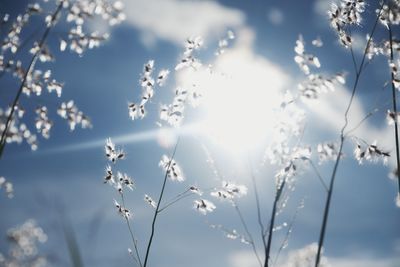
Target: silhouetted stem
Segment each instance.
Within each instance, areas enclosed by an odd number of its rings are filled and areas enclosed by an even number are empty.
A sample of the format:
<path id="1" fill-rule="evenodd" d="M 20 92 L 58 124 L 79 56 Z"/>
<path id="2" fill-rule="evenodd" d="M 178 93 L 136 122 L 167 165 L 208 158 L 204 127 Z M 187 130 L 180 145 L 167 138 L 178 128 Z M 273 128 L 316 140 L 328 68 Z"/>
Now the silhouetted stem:
<path id="1" fill-rule="evenodd" d="M 311 159 L 307 159 L 307 160 L 310 164 L 312 166 L 312 170 L 313 169 L 321 184 L 324 188 L 326 191 L 327 193 L 328 191 L 328 187 L 325 182 L 317 168 L 314 163 Z"/>
<path id="2" fill-rule="evenodd" d="M 151 232 L 146 251 L 143 267 L 146 267 L 147 265 L 149 254 L 153 239 L 155 231 L 155 226 L 156 222 L 159 212 L 160 204 L 162 200 L 168 176 L 168 172 L 170 168 L 171 163 L 175 155 L 176 151 L 179 141 L 179 139 L 178 139 L 171 157 L 166 169 L 164 178 L 161 190 L 157 204 L 156 210 L 155 210 L 152 223 Z"/>
<path id="3" fill-rule="evenodd" d="M 46 41 L 51 29 L 54 25 L 53 23 L 56 19 L 63 6 L 63 1 L 61 1 L 57 7 L 57 8 L 53 14 L 51 19 L 52 23 L 49 23 L 46 28 L 38 45 L 39 49 L 32 57 L 23 78 L 17 93 L 14 99 L 12 104 L 10 113 L 7 118 L 6 125 L 5 123 L 5 128 L 2 133 L 0 143 L 0 159 L 1 159 L 4 149 L 6 142 L 7 133 L 11 124 L 14 113 L 18 102 L 21 95 L 28 76 L 31 72 L 34 66 L 38 56 L 41 52 L 43 46 Z"/>
<path id="4" fill-rule="evenodd" d="M 257 252 L 256 246 L 254 242 L 254 239 L 251 234 L 249 230 L 246 222 L 243 215 L 242 214 L 240 209 L 236 202 L 233 199 L 233 205 L 239 217 L 245 231 L 250 241 L 250 245 L 252 246 L 253 253 L 254 253 L 260 266 L 262 267 L 262 263 L 260 258 Z"/>
<path id="5" fill-rule="evenodd" d="M 323 219 L 322 225 L 319 238 L 318 247 L 315 266 L 318 267 L 320 262 L 321 255 L 326 229 L 328 219 L 331 200 L 332 193 L 336 174 L 339 164 L 342 151 L 344 142 L 344 136 L 341 136 L 340 146 L 339 149 L 337 159 L 336 159 L 330 182 L 325 205 Z"/>
<path id="6" fill-rule="evenodd" d="M 134 237 L 133 231 L 128 218 L 125 215 L 124 217 L 126 221 L 127 225 L 127 226 L 129 230 L 131 239 L 134 246 L 136 257 L 132 256 L 133 259 L 137 262 L 140 267 L 142 267 L 142 265 L 140 257 L 138 250 L 137 244 L 137 240 Z M 123 206 L 126 207 L 125 202 L 124 196 L 122 192 L 121 194 L 121 198 Z"/>
<path id="7" fill-rule="evenodd" d="M 273 266 L 275 266 L 282 251 L 287 245 L 290 235 L 293 229 L 294 224 L 297 218 L 300 209 L 304 207 L 304 198 L 301 202 L 301 203 L 297 208 L 295 213 L 292 218 L 290 222 L 284 238 L 280 247 L 279 248 L 273 263 Z"/>
<path id="8" fill-rule="evenodd" d="M 397 112 L 396 93 L 396 89 L 394 85 L 394 81 L 395 77 L 394 78 L 394 74 L 391 70 L 391 78 L 392 90 L 393 110 L 395 115 L 394 124 L 395 143 L 396 145 L 396 157 L 397 169 L 396 173 L 398 181 L 398 194 L 400 194 L 400 161 L 399 142 L 398 127 L 397 116 Z M 390 59 L 392 63 L 394 58 L 393 51 L 393 40 L 392 31 L 390 22 L 388 26 L 389 30 L 390 48 Z"/>
<path id="9" fill-rule="evenodd" d="M 272 241 L 273 230 L 275 222 L 276 213 L 277 205 L 279 201 L 285 186 L 287 177 L 284 177 L 284 178 L 280 185 L 278 185 L 276 192 L 271 215 L 269 226 L 267 244 L 265 248 L 265 260 L 264 267 L 268 267 L 269 265 L 270 253 Z M 292 164 L 291 162 L 290 166 L 290 168 Z"/>
<path id="10" fill-rule="evenodd" d="M 164 210 L 181 200 L 194 194 L 194 193 L 191 192 L 189 188 L 182 193 L 179 194 L 171 200 L 166 203 L 164 207 L 160 208 L 158 212 L 160 213 Z"/>
<path id="11" fill-rule="evenodd" d="M 265 229 L 264 225 L 262 221 L 261 210 L 260 204 L 258 191 L 257 189 L 257 185 L 251 164 L 249 164 L 251 169 L 251 174 L 253 189 L 255 194 L 255 198 L 257 211 L 257 215 L 258 223 L 260 227 L 261 235 L 264 248 L 264 250 L 266 250 L 267 244 L 266 245 L 265 234 Z M 257 259 L 259 260 L 261 267 L 262 265 L 256 252 Z"/>
<path id="12" fill-rule="evenodd" d="M 352 90 L 350 99 L 345 112 L 344 117 L 345 122 L 340 132 L 340 141 L 339 150 L 336 158 L 329 185 L 324 211 L 320 234 L 319 237 L 318 247 L 315 264 L 315 267 L 319 266 L 321 258 L 321 254 L 325 236 L 328 219 L 333 188 L 338 168 L 342 154 L 343 147 L 345 139 L 345 135 L 344 132 L 348 125 L 348 115 L 353 102 L 359 81 L 364 66 L 367 53 L 368 49 L 376 28 L 377 24 L 379 20 L 379 15 L 378 15 L 373 27 L 371 33 L 370 37 L 369 37 L 364 51 L 361 63 L 356 71 L 356 75 Z M 381 11 L 383 7 L 383 3 L 382 2 L 380 9 Z"/>

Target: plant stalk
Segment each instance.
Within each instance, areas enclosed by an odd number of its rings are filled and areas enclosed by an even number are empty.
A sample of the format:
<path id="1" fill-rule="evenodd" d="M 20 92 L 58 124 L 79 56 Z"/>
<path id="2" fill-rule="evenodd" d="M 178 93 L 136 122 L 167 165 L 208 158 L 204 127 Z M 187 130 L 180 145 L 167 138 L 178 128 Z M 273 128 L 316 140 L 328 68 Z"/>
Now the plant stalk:
<path id="1" fill-rule="evenodd" d="M 167 180 L 168 176 L 168 172 L 170 168 L 171 163 L 174 158 L 179 141 L 179 139 L 178 139 L 171 157 L 166 169 L 164 178 L 161 190 L 157 204 L 156 210 L 155 210 L 152 223 L 151 232 L 146 251 L 143 267 L 146 267 L 148 262 L 149 254 L 153 239 L 155 231 L 155 226 L 156 222 L 159 212 L 160 205 L 163 197 Z"/>
<path id="2" fill-rule="evenodd" d="M 128 218 L 125 215 L 124 217 L 125 219 L 127 224 L 128 230 L 129 230 L 131 239 L 134 246 L 136 257 L 133 256 L 133 258 L 140 267 L 142 267 L 142 263 L 140 257 L 137 245 L 137 242 L 135 238 L 134 237 L 133 231 L 130 223 Z M 121 193 L 121 198 L 123 206 L 126 207 L 125 203 L 125 199 L 122 191 Z"/>
<path id="3" fill-rule="evenodd" d="M 397 112 L 396 93 L 396 89 L 393 82 L 395 78 L 393 72 L 391 72 L 392 95 L 393 105 L 393 110 L 395 115 L 394 124 L 394 130 L 396 149 L 396 157 L 397 169 L 396 173 L 398 181 L 398 194 L 400 194 L 400 167 L 399 136 L 398 131 Z M 390 24 L 390 22 L 388 26 L 389 30 L 390 50 L 390 59 L 392 63 L 394 58 L 393 49 L 393 42 L 392 29 Z"/>
<path id="4" fill-rule="evenodd" d="M 265 248 L 265 260 L 264 267 L 269 267 L 270 253 L 272 241 L 273 230 L 275 222 L 277 205 L 279 201 L 285 186 L 286 182 L 286 177 L 285 177 L 279 186 L 276 191 L 275 199 L 274 200 L 272 212 L 269 225 L 268 235 L 267 244 Z"/>
<path id="5" fill-rule="evenodd" d="M 7 134 L 12 121 L 13 116 L 15 112 L 19 99 L 21 95 L 28 76 L 31 72 L 36 62 L 38 56 L 41 52 L 43 46 L 46 41 L 53 26 L 53 22 L 47 25 L 46 29 L 41 38 L 38 46 L 39 48 L 38 50 L 32 57 L 23 78 L 17 93 L 12 103 L 10 114 L 8 115 L 5 128 L 2 133 L 0 143 L 0 158 L 1 160 L 6 143 Z M 63 1 L 61 1 L 57 7 L 55 11 L 52 16 L 51 21 L 54 22 L 61 11 L 63 6 Z"/>
<path id="6" fill-rule="evenodd" d="M 370 37 L 368 39 L 363 55 L 361 62 L 356 71 L 356 75 L 352 90 L 351 96 L 345 112 L 344 117 L 345 122 L 340 132 L 340 141 L 339 150 L 335 162 L 330 181 L 326 200 L 325 205 L 323 219 L 320 232 L 318 246 L 317 254 L 316 256 L 315 267 L 318 267 L 320 263 L 322 251 L 326 230 L 329 214 L 330 206 L 334 183 L 341 158 L 342 154 L 343 147 L 346 136 L 345 135 L 345 131 L 348 125 L 348 118 L 349 112 L 353 102 L 360 78 L 362 71 L 363 73 L 367 52 L 369 46 L 376 29 L 379 19 L 378 15 L 373 26 Z M 380 9 L 382 11 L 383 6 L 382 2 Z"/>

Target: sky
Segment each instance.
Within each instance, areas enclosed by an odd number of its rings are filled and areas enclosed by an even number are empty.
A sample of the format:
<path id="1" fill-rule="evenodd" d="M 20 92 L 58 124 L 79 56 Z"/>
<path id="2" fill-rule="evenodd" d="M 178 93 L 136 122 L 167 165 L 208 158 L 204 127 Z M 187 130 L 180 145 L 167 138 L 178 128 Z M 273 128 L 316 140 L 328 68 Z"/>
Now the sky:
<path id="1" fill-rule="evenodd" d="M 186 182 L 167 181 L 165 200 L 171 199 L 193 184 L 203 189 L 219 187 L 220 182 L 212 167 L 216 168 L 224 180 L 248 186 L 248 194 L 238 199 L 238 204 L 261 254 L 262 247 L 251 175 L 255 176 L 260 197 L 262 217 L 266 225 L 270 215 L 274 193 L 274 177 L 277 167 L 264 161 L 267 146 L 271 144 L 273 123 L 280 119 L 274 112 L 280 105 L 279 98 L 287 91 L 297 94 L 297 84 L 306 78 L 294 61 L 296 40 L 302 35 L 307 53 L 317 55 L 322 66 L 311 71 L 325 74 L 346 73 L 346 85 L 335 84 L 335 89 L 321 94 L 318 100 L 301 101 L 298 107 L 304 110 L 305 120 L 301 143 L 310 144 L 315 154 L 317 144 L 338 140 L 355 75 L 350 52 L 340 45 L 326 15 L 330 5 L 328 0 L 280 1 L 192 0 L 124 0 L 126 20 L 112 28 L 98 19 L 86 25 L 89 29 L 110 33 L 110 37 L 100 47 L 86 51 L 82 57 L 70 51 L 59 52 L 59 42 L 69 25 L 62 21 L 49 37 L 48 45 L 56 58 L 55 62 L 41 64 L 38 68 L 50 68 L 55 78 L 65 83 L 61 99 L 49 94 L 21 99 L 28 111 L 43 103 L 49 107 L 49 116 L 54 122 L 49 140 L 39 137 L 39 149 L 32 152 L 26 143 L 7 145 L 0 163 L 0 175 L 13 183 L 15 192 L 12 200 L 0 193 L 0 252 L 7 252 L 6 230 L 31 218 L 35 219 L 48 235 L 48 241 L 39 248 L 53 266 L 71 266 L 62 225 L 68 225 L 73 229 L 85 266 L 135 266 L 126 249 L 131 246 L 125 221 L 117 214 L 113 202 L 118 196 L 113 188 L 103 182 L 107 159 L 104 152 L 105 140 L 109 137 L 126 152 L 126 158 L 112 167 L 132 176 L 136 184 L 135 190 L 126 192 L 126 203 L 133 213 L 132 222 L 141 252 L 145 251 L 154 210 L 142 200 L 146 193 L 156 199 L 160 191 L 164 174 L 157 164 L 163 154 L 170 154 L 179 137 L 175 159 L 183 170 Z M 332 267 L 356 266 L 393 267 L 400 265 L 400 211 L 395 204 L 397 183 L 387 177 L 394 166 L 393 156 L 385 166 L 380 162 L 359 164 L 353 157 L 354 141 L 345 144 L 344 157 L 337 175 L 323 253 Z M 250 246 L 227 238 L 222 231 L 209 226 L 218 225 L 245 234 L 236 211 L 230 204 L 214 198 L 206 191 L 202 197 L 211 201 L 218 207 L 205 216 L 193 209 L 194 196 L 187 197 L 160 213 L 150 257 L 150 266 L 231 266 L 259 266 Z M 283 210 L 277 217 L 276 226 L 288 225 L 297 213 L 288 245 L 281 253 L 276 266 L 293 266 L 289 263 L 309 251 L 314 251 L 319 234 L 326 192 L 310 166 L 301 169 Z M 385 59 L 381 56 L 370 63 L 363 74 L 349 117 L 351 129 L 370 112 L 375 112 L 352 133 L 370 143 L 375 141 L 394 155 L 393 128 L 386 123 L 386 112 L 390 107 L 390 90 L 382 87 L 390 77 Z M 160 131 L 158 113 L 161 104 L 171 104 L 175 88 L 194 88 L 202 89 L 206 99 L 197 107 L 186 107 L 184 120 L 179 130 Z M 156 89 L 154 98 L 148 105 L 146 118 L 132 121 L 128 113 L 128 103 L 140 101 L 141 89 L 139 82 L 144 63 L 154 59 L 155 73 L 164 68 L 172 71 L 164 86 Z M 58 102 L 72 100 L 92 120 L 93 128 L 70 131 L 67 123 L 56 115 Z M 199 70 L 174 70 L 182 55 L 186 38 L 202 35 L 204 46 L 196 52 L 203 64 Z M 353 47 L 357 62 L 361 61 L 364 40 L 373 25 L 376 2 L 369 0 L 361 26 L 354 28 L 355 43 Z M 0 107 L 6 107 L 18 86 L 16 79 L 9 75 L 1 78 Z M 31 1 L 1 0 L 0 15 L 9 13 L 12 21 Z M 289 227 L 274 231 L 272 254 L 274 258 Z M 229 30 L 235 35 L 222 55 L 215 56 L 219 40 L 226 37 Z M 326 184 L 332 172 L 333 160 L 317 165 Z M 25 121 L 34 131 L 34 115 L 27 114 Z M 385 28 L 379 24 L 377 38 L 386 38 Z M 315 47 L 310 43 L 319 37 L 323 42 L 323 47 Z M 33 28 L 40 27 L 40 19 L 32 20 Z"/>

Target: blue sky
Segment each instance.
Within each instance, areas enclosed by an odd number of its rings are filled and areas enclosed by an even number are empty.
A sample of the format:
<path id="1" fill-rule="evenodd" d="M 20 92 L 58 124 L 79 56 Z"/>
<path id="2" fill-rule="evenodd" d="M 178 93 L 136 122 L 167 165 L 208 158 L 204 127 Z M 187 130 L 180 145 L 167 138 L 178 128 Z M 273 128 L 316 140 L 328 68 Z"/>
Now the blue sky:
<path id="1" fill-rule="evenodd" d="M 204 65 L 213 64 L 222 72 L 228 69 L 238 76 L 243 72 L 243 79 L 233 80 L 242 86 L 248 78 L 252 80 L 238 92 L 247 102 L 259 103 L 249 95 L 250 87 L 265 88 L 266 105 L 275 105 L 274 94 L 288 90 L 296 91 L 297 83 L 305 78 L 293 60 L 295 43 L 300 33 L 304 37 L 307 52 L 317 55 L 322 66 L 317 72 L 328 73 L 347 72 L 347 84 L 321 96 L 320 100 L 301 104 L 307 115 L 304 142 L 316 147 L 319 142 L 337 140 L 354 75 L 350 53 L 340 46 L 326 16 L 329 1 L 234 1 L 124 0 L 127 20 L 111 29 L 100 23 L 91 23 L 90 28 L 110 31 L 110 39 L 98 48 L 87 51 L 82 58 L 71 52 L 58 52 L 59 39 L 69 26 L 62 22 L 47 42 L 56 56 L 56 62 L 43 65 L 43 69 L 50 68 L 57 80 L 65 82 L 61 101 L 73 99 L 79 108 L 92 119 L 93 128 L 70 132 L 66 122 L 56 116 L 57 101 L 54 95 L 45 95 L 41 98 L 24 99 L 27 109 L 35 107 L 37 102 L 48 104 L 54 124 L 50 139 L 39 138 L 39 150 L 32 152 L 26 143 L 8 145 L 0 162 L 0 174 L 14 183 L 15 193 L 13 200 L 0 195 L 0 233 L 33 217 L 50 237 L 41 250 L 54 260 L 54 266 L 70 266 L 67 249 L 62 231 L 63 218 L 67 218 L 74 230 L 86 266 L 133 266 L 126 249 L 131 246 L 126 225 L 113 208 L 114 190 L 103 183 L 104 170 L 107 164 L 103 148 L 106 138 L 110 137 L 127 152 L 127 158 L 116 166 L 134 178 L 137 189 L 127 193 L 127 205 L 134 213 L 133 222 L 142 253 L 148 238 L 153 210 L 142 200 L 145 193 L 157 198 L 164 172 L 157 166 L 161 156 L 173 149 L 160 146 L 157 130 L 159 104 L 171 102 L 174 87 L 193 83 L 183 73 L 173 71 L 181 55 L 185 38 L 202 34 L 205 44 L 199 53 Z M 396 183 L 387 176 L 394 164 L 391 159 L 386 167 L 379 163 L 359 165 L 352 155 L 353 144 L 349 141 L 345 150 L 346 157 L 340 166 L 334 192 L 325 245 L 325 254 L 332 266 L 373 266 L 392 267 L 400 265 L 400 211 L 395 205 Z M 211 215 L 203 216 L 193 209 L 193 197 L 183 200 L 160 215 L 150 260 L 151 266 L 233 266 L 258 266 L 250 247 L 235 240 L 228 240 L 220 231 L 210 228 L 208 224 L 220 224 L 243 233 L 243 229 L 232 207 L 205 194 L 218 207 Z M 249 194 L 239 200 L 239 205 L 261 250 L 250 172 L 255 172 L 265 221 L 269 218 L 274 191 L 273 176 L 277 168 L 269 164 L 261 165 L 268 139 L 256 144 L 256 148 L 245 152 L 232 151 L 199 133 L 194 130 L 183 131 L 175 158 L 184 171 L 187 181 L 183 184 L 168 181 L 166 200 L 194 184 L 202 188 L 220 186 L 208 164 L 204 146 L 212 156 L 225 179 L 249 186 Z M 299 211 L 288 246 L 282 253 L 279 266 L 286 266 L 285 261 L 298 250 L 318 241 L 325 193 L 314 173 L 307 167 L 298 177 L 295 191 L 290 193 L 287 206 L 277 218 L 277 225 L 289 222 L 302 199 L 306 205 Z M 380 89 L 389 77 L 385 59 L 379 57 L 368 66 L 360 83 L 360 89 L 351 111 L 350 121 L 355 125 L 378 103 L 379 111 L 362 125 L 354 134 L 371 142 L 375 139 L 394 155 L 392 128 L 386 125 L 385 116 L 391 91 Z M 154 59 L 156 69 L 167 68 L 172 71 L 165 87 L 158 89 L 145 119 L 132 122 L 128 115 L 127 103 L 140 99 L 141 89 L 138 82 L 143 66 L 150 59 Z M 0 4 L 0 14 L 9 13 L 13 19 L 30 1 L 3 0 Z M 237 34 L 225 55 L 215 58 L 214 53 L 219 39 L 225 36 L 228 29 Z M 372 28 L 375 3 L 368 4 L 363 24 L 352 33 L 361 37 Z M 271 125 L 272 115 L 259 112 L 255 115 L 256 129 L 264 130 Z M 183 125 L 192 125 L 205 111 L 200 109 L 189 109 Z M 331 172 L 333 161 L 318 166 L 326 182 Z M 274 235 L 274 256 L 286 231 L 285 227 Z M 0 79 L 1 87 L 17 88 L 16 81 L 10 77 Z M 13 96 L 12 89 L 1 95 L 0 103 L 3 108 Z M 310 42 L 319 36 L 325 44 L 320 48 L 313 47 Z M 221 99 L 221 109 L 228 107 L 230 98 Z M 6 242 L 3 237 L 0 241 L 0 252 L 6 251 Z M 27 116 L 26 121 L 34 129 L 33 116 Z M 378 36 L 384 36 L 386 30 L 380 25 Z M 360 60 L 361 50 L 355 45 L 355 54 Z M 245 119 L 237 123 L 238 128 L 247 123 Z M 233 118 L 221 118 L 225 123 Z"/>

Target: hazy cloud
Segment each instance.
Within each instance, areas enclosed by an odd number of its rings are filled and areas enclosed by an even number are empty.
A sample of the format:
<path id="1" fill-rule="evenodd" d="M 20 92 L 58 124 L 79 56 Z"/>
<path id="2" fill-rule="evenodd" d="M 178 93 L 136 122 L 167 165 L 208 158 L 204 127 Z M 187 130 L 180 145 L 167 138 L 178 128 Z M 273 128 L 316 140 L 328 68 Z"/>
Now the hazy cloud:
<path id="1" fill-rule="evenodd" d="M 282 11 L 280 9 L 276 8 L 271 8 L 267 13 L 267 17 L 270 23 L 274 24 L 275 25 L 279 25 L 283 23 L 284 21 L 284 15 Z"/>
<path id="2" fill-rule="evenodd" d="M 314 12 L 319 15 L 326 17 L 327 15 L 327 13 L 330 8 L 332 3 L 337 2 L 334 0 L 316 0 L 314 3 Z"/>
<path id="3" fill-rule="evenodd" d="M 191 36 L 199 35 L 206 39 L 211 36 L 217 36 L 221 34 L 228 28 L 236 28 L 244 24 L 245 16 L 242 11 L 232 8 L 226 7 L 215 1 L 195 1 L 165 0 L 161 1 L 155 0 L 124 0 L 125 12 L 127 16 L 126 23 L 130 24 L 141 31 L 146 45 L 149 40 L 155 41 L 148 36 L 153 36 L 154 39 L 165 40 L 176 44 L 181 45 L 185 39 Z"/>
<path id="4" fill-rule="evenodd" d="M 400 265 L 400 259 L 392 258 L 373 258 L 367 255 L 356 255 L 352 256 L 338 257 L 327 257 L 327 266 L 334 267 L 395 267 Z M 277 267 L 299 266 L 304 267 L 309 267 L 314 266 L 314 254 L 307 253 L 313 251 L 309 249 L 310 245 L 301 249 L 288 251 L 286 254 L 282 254 L 278 262 Z M 229 256 L 229 261 L 232 267 L 255 267 L 259 265 L 253 252 L 248 250 L 244 250 L 242 251 L 236 251 Z"/>

